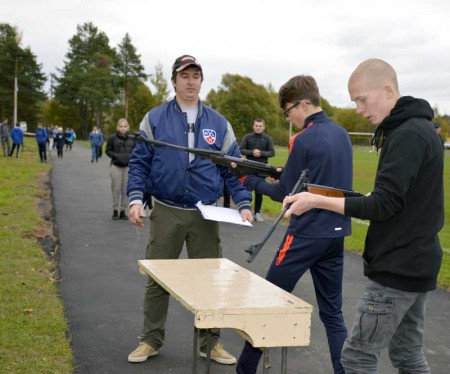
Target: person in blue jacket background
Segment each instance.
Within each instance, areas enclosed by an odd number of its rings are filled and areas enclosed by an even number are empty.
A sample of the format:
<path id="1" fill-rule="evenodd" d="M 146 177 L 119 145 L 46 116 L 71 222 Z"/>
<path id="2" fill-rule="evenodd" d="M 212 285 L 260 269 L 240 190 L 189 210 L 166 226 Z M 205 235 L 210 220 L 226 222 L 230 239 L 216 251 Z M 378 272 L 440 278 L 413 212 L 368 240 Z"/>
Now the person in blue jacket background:
<path id="1" fill-rule="evenodd" d="M 91 163 L 96 162 L 98 162 L 99 153 L 99 149 L 103 143 L 104 142 L 104 138 L 102 132 L 98 130 L 99 129 L 95 126 L 94 126 L 92 131 L 89 136 L 89 140 L 91 147 L 92 154 L 91 159 Z"/>
<path id="2" fill-rule="evenodd" d="M 342 313 L 342 290 L 344 247 L 344 237 L 351 234 L 350 218 L 335 213 L 322 210 L 314 210 L 302 216 L 292 216 L 285 235 L 265 278 L 290 293 L 304 273 L 309 269 L 313 280 L 321 320 L 326 330 L 333 369 L 335 373 L 344 373 L 340 361 L 342 347 L 347 336 L 347 332 Z M 321 106 L 319 89 L 313 77 L 301 75 L 292 78 L 280 88 L 279 95 L 280 106 L 284 111 L 285 117 L 302 130 L 290 139 L 288 159 L 281 176 L 279 183 L 269 183 L 255 175 L 248 175 L 244 182 L 247 187 L 281 202 L 292 190 L 304 169 L 309 169 L 308 179 L 310 183 L 345 189 L 352 189 L 352 146 L 347 131 L 327 117 Z M 242 374 L 255 373 L 262 354 L 261 350 L 246 342 L 237 366 L 237 373 Z"/>
<path id="3" fill-rule="evenodd" d="M 229 169 L 214 164 L 210 161 L 189 153 L 166 147 L 154 147 L 144 142 L 138 142 L 129 161 L 129 176 L 127 190 L 130 205 L 129 214 L 130 222 L 139 226 L 143 226 L 140 214 L 143 204 L 144 193 L 150 193 L 154 198 L 154 207 L 150 216 L 150 236 L 145 259 L 178 259 L 185 242 L 188 258 L 222 258 L 222 249 L 220 243 L 218 222 L 203 219 L 195 204 L 200 201 L 206 205 L 216 204 L 225 183 L 244 220 L 253 221 L 250 204 L 251 194 L 236 178 Z M 176 59 L 172 67 L 172 83 L 176 92 L 176 99 L 156 107 L 146 114 L 140 125 L 140 133 L 144 137 L 182 146 L 186 146 L 222 152 L 227 155 L 241 157 L 232 127 L 224 117 L 201 102 L 199 96 L 203 78 L 203 69 L 194 56 L 184 55 Z M 157 354 L 164 341 L 165 324 L 170 295 L 149 276 L 144 302 L 144 327 L 139 346 L 127 356 L 129 362 L 142 362 Z M 212 329 L 211 359 L 223 364 L 233 364 L 237 361 L 219 342 L 219 329 Z M 200 357 L 206 357 L 207 340 L 205 330 L 200 330 Z"/>
<path id="4" fill-rule="evenodd" d="M 42 162 L 47 162 L 46 145 L 47 141 L 47 137 L 48 137 L 46 129 L 43 127 L 42 123 L 38 123 L 38 126 L 35 132 L 35 137 L 38 147 L 39 155 L 41 163 Z"/>
<path id="5" fill-rule="evenodd" d="M 8 157 L 12 157 L 13 153 L 17 146 L 16 154 L 16 158 L 18 158 L 20 149 L 23 145 L 23 133 L 20 127 L 19 123 L 18 122 L 12 130 L 11 133 L 12 142 L 13 142 L 11 150 Z"/>

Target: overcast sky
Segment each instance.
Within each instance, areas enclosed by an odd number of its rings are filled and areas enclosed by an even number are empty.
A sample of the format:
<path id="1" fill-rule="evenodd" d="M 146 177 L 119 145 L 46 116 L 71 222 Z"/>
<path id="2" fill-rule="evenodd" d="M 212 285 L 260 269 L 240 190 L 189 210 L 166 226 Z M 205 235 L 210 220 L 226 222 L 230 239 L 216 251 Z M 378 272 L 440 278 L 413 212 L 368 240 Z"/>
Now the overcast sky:
<path id="1" fill-rule="evenodd" d="M 322 95 L 334 106 L 353 107 L 347 92 L 347 81 L 350 74 L 361 61 L 374 57 L 384 59 L 397 70 L 401 94 L 425 98 L 434 107 L 438 107 L 441 114 L 450 114 L 450 0 L 296 0 L 228 0 L 224 1 L 204 0 L 85 0 L 3 0 L 0 9 L 0 22 L 14 25 L 23 33 L 22 46 L 29 46 L 46 74 L 55 73 L 57 67 L 62 68 L 68 48 L 68 40 L 75 35 L 77 26 L 90 21 L 109 37 L 111 47 L 116 47 L 128 32 L 148 74 L 153 73 L 157 62 L 162 64 L 165 77 L 169 80 L 171 66 L 175 58 L 185 53 L 194 55 L 202 64 L 205 77 L 201 95 L 204 99 L 210 89 L 219 87 L 223 73 L 246 75 L 259 84 L 271 84 L 276 90 L 293 75 L 310 74 L 316 78 Z"/>

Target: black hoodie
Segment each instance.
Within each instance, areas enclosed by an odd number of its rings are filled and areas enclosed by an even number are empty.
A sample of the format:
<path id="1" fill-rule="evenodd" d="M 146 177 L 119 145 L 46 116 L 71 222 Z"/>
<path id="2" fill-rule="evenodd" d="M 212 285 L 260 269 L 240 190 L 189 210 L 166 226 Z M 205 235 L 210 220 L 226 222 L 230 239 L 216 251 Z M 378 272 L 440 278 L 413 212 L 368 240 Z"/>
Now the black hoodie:
<path id="1" fill-rule="evenodd" d="M 378 147 L 382 147 L 373 191 L 370 196 L 359 198 L 347 198 L 345 202 L 345 215 L 370 220 L 363 256 L 364 262 L 364 274 L 377 283 L 396 289 L 413 292 L 425 292 L 436 288 L 436 282 L 442 259 L 442 251 L 437 235 L 444 223 L 443 178 L 443 151 L 441 143 L 432 125 L 433 112 L 427 101 L 410 97 L 402 97 L 376 130 L 375 143 Z"/>

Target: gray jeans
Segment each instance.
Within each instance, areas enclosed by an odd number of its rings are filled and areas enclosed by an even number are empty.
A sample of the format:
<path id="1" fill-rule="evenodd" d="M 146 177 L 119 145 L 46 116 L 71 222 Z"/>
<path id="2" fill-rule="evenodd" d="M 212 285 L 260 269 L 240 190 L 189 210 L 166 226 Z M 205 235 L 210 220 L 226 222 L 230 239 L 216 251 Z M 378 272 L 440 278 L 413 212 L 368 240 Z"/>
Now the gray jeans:
<path id="1" fill-rule="evenodd" d="M 388 347 L 389 356 L 394 367 L 399 369 L 399 374 L 414 373 L 431 373 L 423 351 L 422 340 L 425 310 L 426 293 L 407 292 L 387 287 L 369 280 L 365 290 L 357 305 L 357 310 L 351 333 L 344 343 L 341 359 L 346 374 L 371 374 L 376 373 L 381 350 Z"/>
<path id="2" fill-rule="evenodd" d="M 119 167 L 111 164 L 110 174 L 111 178 L 111 185 L 113 204 L 113 210 L 120 211 L 125 211 L 128 203 L 126 193 L 128 177 L 128 167 Z"/>
<path id="3" fill-rule="evenodd" d="M 11 149 L 10 144 L 10 138 L 8 137 L 3 137 L 0 139 L 1 143 L 3 152 L 3 154 L 5 157 L 9 156 L 10 150 Z"/>

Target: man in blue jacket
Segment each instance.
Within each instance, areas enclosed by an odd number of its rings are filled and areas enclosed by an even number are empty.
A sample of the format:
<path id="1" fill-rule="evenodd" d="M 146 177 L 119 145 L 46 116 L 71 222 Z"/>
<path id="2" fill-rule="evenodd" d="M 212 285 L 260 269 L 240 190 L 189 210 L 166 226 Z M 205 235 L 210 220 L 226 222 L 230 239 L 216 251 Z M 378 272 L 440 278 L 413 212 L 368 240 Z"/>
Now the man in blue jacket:
<path id="1" fill-rule="evenodd" d="M 91 157 L 91 162 L 98 162 L 99 154 L 99 149 L 102 145 L 104 141 L 104 138 L 102 132 L 95 126 L 94 126 L 92 131 L 89 136 L 89 140 L 91 147 L 92 156 Z"/>
<path id="2" fill-rule="evenodd" d="M 11 132 L 11 136 L 13 143 L 11 150 L 8 157 L 12 157 L 13 153 L 17 146 L 16 154 L 16 158 L 20 157 L 19 156 L 20 149 L 23 145 L 23 133 L 20 127 L 21 126 L 18 122 L 14 128 L 13 128 Z"/>
<path id="3" fill-rule="evenodd" d="M 266 276 L 267 280 L 290 293 L 304 273 L 309 270 L 312 276 L 321 320 L 325 326 L 334 373 L 344 373 L 340 362 L 341 352 L 347 333 L 342 314 L 343 251 L 344 237 L 351 234 L 350 219 L 335 213 L 315 210 L 301 217 L 292 217 L 281 244 Z M 250 175 L 246 177 L 245 184 L 248 188 L 269 196 L 276 201 L 282 201 L 292 190 L 304 169 L 309 169 L 309 182 L 338 188 L 352 189 L 352 147 L 347 131 L 327 117 L 320 105 L 320 94 L 314 77 L 301 75 L 292 78 L 279 89 L 279 102 L 286 118 L 302 130 L 290 139 L 288 159 L 282 173 L 279 183 L 268 183 L 258 176 Z M 237 374 L 255 374 L 262 354 L 261 350 L 246 342 L 237 366 Z"/>
<path id="4" fill-rule="evenodd" d="M 136 146 L 129 162 L 129 176 L 127 190 L 130 204 L 129 215 L 130 222 L 139 226 L 143 226 L 140 214 L 143 204 L 144 193 L 150 193 L 154 198 L 155 203 L 151 214 L 150 237 L 145 259 L 178 259 L 184 243 L 186 243 L 188 258 L 222 258 L 218 223 L 203 219 L 195 204 L 200 201 L 204 204 L 215 204 L 222 194 L 222 187 L 225 183 L 239 209 L 243 220 L 253 220 L 250 208 L 251 193 L 243 187 L 229 169 L 215 165 L 210 161 L 191 154 L 167 147 L 155 147 L 140 141 Z M 145 116 L 140 125 L 140 132 L 144 137 L 173 144 L 217 151 L 221 151 L 230 156 L 241 157 L 232 127 L 224 117 L 210 108 L 203 105 L 199 98 L 203 75 L 202 67 L 196 59 L 189 55 L 183 55 L 176 59 L 172 68 L 172 83 L 176 92 L 175 99 L 153 109 Z M 168 309 L 169 295 L 149 276 L 144 303 L 144 327 L 139 346 L 128 357 L 129 362 L 142 362 L 157 354 L 164 341 L 165 323 Z M 212 331 L 211 359 L 223 364 L 233 364 L 237 361 L 219 342 L 219 329 Z M 206 357 L 207 340 L 204 331 L 200 331 L 200 356 Z"/>
<path id="5" fill-rule="evenodd" d="M 47 137 L 48 137 L 46 129 L 43 127 L 42 123 L 38 123 L 38 126 L 35 132 L 35 137 L 38 147 L 39 155 L 41 163 L 42 162 L 47 162 L 46 145 L 47 141 Z"/>
<path id="6" fill-rule="evenodd" d="M 364 274 L 369 278 L 365 290 L 358 303 L 353 328 L 342 350 L 342 364 L 347 374 L 376 374 L 381 350 L 388 347 L 390 360 L 400 373 L 431 373 L 423 349 L 422 338 L 424 326 L 426 292 L 435 289 L 442 258 L 442 251 L 438 236 L 444 222 L 443 179 L 444 151 L 431 122 L 434 115 L 432 108 L 426 100 L 400 95 L 395 69 L 383 60 L 370 59 L 361 63 L 352 74 L 348 83 L 349 96 L 356 104 L 356 111 L 377 126 L 373 142 L 377 149 L 381 148 L 374 189 L 371 194 L 363 197 L 335 198 L 315 195 L 305 192 L 285 199 L 285 203 L 293 203 L 286 215 L 295 214 L 299 218 L 311 209 L 322 209 L 351 217 L 370 220 L 363 256 L 364 262 Z"/>

